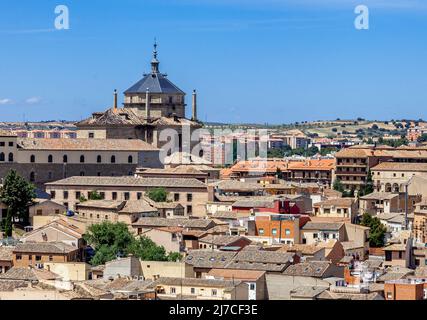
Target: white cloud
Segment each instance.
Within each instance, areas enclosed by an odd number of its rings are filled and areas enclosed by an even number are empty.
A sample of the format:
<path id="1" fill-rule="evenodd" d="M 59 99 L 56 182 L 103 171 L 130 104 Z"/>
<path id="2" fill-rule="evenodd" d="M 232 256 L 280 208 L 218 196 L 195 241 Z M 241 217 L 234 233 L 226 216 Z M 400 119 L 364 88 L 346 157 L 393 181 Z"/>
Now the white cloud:
<path id="1" fill-rule="evenodd" d="M 12 100 L 7 98 L 3 98 L 5 99 L 0 99 L 0 105 L 4 105 L 11 104 L 12 102 Z"/>
<path id="2" fill-rule="evenodd" d="M 36 104 L 40 103 L 42 99 L 39 97 L 31 97 L 25 100 L 26 105 L 27 104 Z"/>

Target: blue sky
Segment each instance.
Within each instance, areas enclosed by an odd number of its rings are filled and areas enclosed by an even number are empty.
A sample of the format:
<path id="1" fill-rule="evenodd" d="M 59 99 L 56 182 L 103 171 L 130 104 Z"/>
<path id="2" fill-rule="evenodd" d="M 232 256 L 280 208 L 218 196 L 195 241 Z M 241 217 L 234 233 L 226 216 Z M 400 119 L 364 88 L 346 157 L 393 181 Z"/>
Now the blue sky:
<path id="1" fill-rule="evenodd" d="M 149 68 L 153 38 L 158 37 L 160 70 L 169 74 L 169 79 L 189 94 L 195 88 L 199 93 L 199 117 L 204 121 L 275 123 L 287 123 L 296 121 L 363 117 L 375 119 L 427 118 L 427 0 L 139 0 L 122 0 L 118 1 L 86 0 L 65 1 L 1 0 L 0 5 L 0 121 L 30 121 L 54 119 L 77 120 L 88 117 L 92 112 L 105 110 L 112 105 L 112 92 L 116 87 L 121 93 L 138 80 Z M 366 4 L 370 10 L 370 29 L 359 31 L 354 28 L 354 7 L 359 4 Z M 55 7 L 60 4 L 67 5 L 70 11 L 70 30 L 54 30 Z"/>

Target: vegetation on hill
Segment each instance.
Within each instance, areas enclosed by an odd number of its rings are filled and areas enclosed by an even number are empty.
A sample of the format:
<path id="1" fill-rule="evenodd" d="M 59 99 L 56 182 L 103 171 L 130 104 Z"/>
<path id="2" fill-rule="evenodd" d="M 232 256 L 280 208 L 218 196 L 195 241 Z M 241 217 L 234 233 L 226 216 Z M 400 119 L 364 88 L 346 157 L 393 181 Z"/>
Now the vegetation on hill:
<path id="1" fill-rule="evenodd" d="M 96 265 L 104 264 L 119 257 L 125 257 L 131 254 L 143 260 L 152 261 L 174 261 L 179 260 L 182 258 L 180 254 L 176 252 L 167 253 L 164 247 L 156 245 L 152 240 L 147 237 L 143 236 L 136 238 L 130 232 L 127 225 L 124 223 L 112 223 L 108 221 L 103 222 L 103 223 L 91 225 L 88 229 L 84 237 L 88 244 L 94 248 L 96 252 L 89 263 Z"/>

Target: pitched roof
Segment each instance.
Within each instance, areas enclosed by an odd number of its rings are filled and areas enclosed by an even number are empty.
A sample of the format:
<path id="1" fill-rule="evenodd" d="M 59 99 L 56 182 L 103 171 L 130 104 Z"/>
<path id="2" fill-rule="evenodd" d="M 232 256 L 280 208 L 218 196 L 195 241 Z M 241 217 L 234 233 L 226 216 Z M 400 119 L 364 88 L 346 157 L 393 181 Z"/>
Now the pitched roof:
<path id="1" fill-rule="evenodd" d="M 313 207 L 321 207 L 321 206 L 325 207 L 329 207 L 333 206 L 338 207 L 348 207 L 352 206 L 355 202 L 355 199 L 351 198 L 332 198 L 334 199 L 330 199 L 313 204 Z"/>
<path id="2" fill-rule="evenodd" d="M 66 244 L 62 242 L 46 242 L 42 243 L 36 242 L 27 242 L 25 243 L 21 243 L 17 244 L 13 252 L 16 253 L 43 253 L 62 254 L 69 253 L 78 250 L 78 248 Z"/>
<path id="3" fill-rule="evenodd" d="M 177 278 L 167 277 L 161 277 L 152 283 L 149 287 L 154 287 L 162 285 L 172 285 L 181 286 L 179 285 L 188 286 L 213 287 L 218 288 L 232 288 L 240 284 L 242 282 L 238 280 L 224 280 L 214 279 L 192 278 L 183 278 L 175 277 Z"/>
<path id="4" fill-rule="evenodd" d="M 232 259 L 236 254 L 235 252 L 214 251 L 210 250 L 190 250 L 185 258 L 185 262 L 190 265 L 196 268 L 224 268 L 228 264 L 229 264 Z"/>
<path id="5" fill-rule="evenodd" d="M 216 278 L 233 279 L 235 279 L 245 281 L 253 281 L 258 279 L 262 277 L 265 273 L 265 271 L 251 270 L 229 269 L 211 269 L 207 274 L 208 276 L 212 276 Z"/>
<path id="6" fill-rule="evenodd" d="M 316 222 L 312 222 L 310 221 L 305 224 L 302 229 L 305 230 L 329 230 L 336 231 L 340 230 L 344 223 L 340 223 Z"/>
<path id="7" fill-rule="evenodd" d="M 245 237 L 236 235 L 208 235 L 204 237 L 199 239 L 199 242 L 213 244 L 213 245 L 222 246 L 228 246 L 240 240 L 246 240 L 249 244 L 251 241 Z"/>
<path id="8" fill-rule="evenodd" d="M 94 176 L 75 176 L 45 184 L 48 186 L 63 185 L 74 186 L 72 185 L 85 186 L 100 186 L 123 187 L 147 187 L 151 188 L 162 187 L 169 188 L 167 187 L 192 188 L 206 188 L 206 184 L 194 178 L 145 178 L 126 176 L 107 177 L 107 176 L 102 177 Z"/>
<path id="9" fill-rule="evenodd" d="M 135 151 L 133 152 L 142 151 L 155 151 L 159 150 L 146 142 L 141 140 L 135 139 L 76 139 L 64 138 L 60 139 L 24 138 L 17 141 L 18 145 L 25 150 L 50 150 L 73 151 L 87 151 L 85 150 L 94 151 Z"/>
<path id="10" fill-rule="evenodd" d="M 165 74 L 157 73 L 151 73 L 147 74 L 140 80 L 124 92 L 126 94 L 137 94 L 146 93 L 147 89 L 152 93 L 169 94 L 180 94 L 184 95 L 185 93 L 175 85 L 167 78 Z"/>
<path id="11" fill-rule="evenodd" d="M 116 110 L 112 108 L 104 112 L 93 113 L 91 117 L 76 123 L 76 127 L 93 126 L 110 126 L 115 125 L 128 126 L 143 125 L 147 124 L 146 120 L 138 115 L 131 109 L 127 108 L 123 108 Z"/>
<path id="12" fill-rule="evenodd" d="M 14 247 L 8 246 L 0 246 L 0 261 L 12 261 L 13 251 Z"/>
<path id="13" fill-rule="evenodd" d="M 326 261 L 311 261 L 309 262 L 305 262 L 291 265 L 282 273 L 285 275 L 299 276 L 316 277 L 322 277 L 331 265 L 331 263 Z"/>
<path id="14" fill-rule="evenodd" d="M 150 217 L 141 217 L 133 224 L 134 226 L 145 227 L 172 227 L 195 228 L 199 228 L 204 229 L 215 226 L 215 224 L 212 220 L 206 219 L 196 219 L 178 218 L 168 219 L 170 218 Z"/>
<path id="15" fill-rule="evenodd" d="M 360 197 L 360 199 L 365 200 L 390 200 L 399 196 L 398 194 L 383 192 L 374 192 Z"/>
<path id="16" fill-rule="evenodd" d="M 427 172 L 427 163 L 420 163 L 392 162 L 383 162 L 370 169 L 373 171 L 412 171 Z"/>
<path id="17" fill-rule="evenodd" d="M 7 273 L 0 274 L 0 279 L 11 280 L 35 281 L 42 280 L 40 279 L 47 280 L 54 280 L 60 277 L 56 274 L 47 270 L 41 269 L 30 268 L 18 267 L 13 267 L 6 272 Z"/>

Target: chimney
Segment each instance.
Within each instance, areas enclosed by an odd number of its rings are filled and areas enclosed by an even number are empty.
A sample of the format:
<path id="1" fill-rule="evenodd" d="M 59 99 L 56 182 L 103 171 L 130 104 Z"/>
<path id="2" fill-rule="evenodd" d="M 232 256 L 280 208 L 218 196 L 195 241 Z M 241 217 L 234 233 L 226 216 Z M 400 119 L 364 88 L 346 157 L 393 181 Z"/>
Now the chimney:
<path id="1" fill-rule="evenodd" d="M 115 88 L 114 93 L 114 112 L 117 112 L 118 103 L 117 96 L 117 91 Z"/>
<path id="2" fill-rule="evenodd" d="M 197 94 L 196 90 L 193 90 L 192 99 L 192 119 L 193 121 L 197 121 Z"/>
<path id="3" fill-rule="evenodd" d="M 148 88 L 146 90 L 146 119 L 148 120 L 150 117 L 150 92 Z"/>

